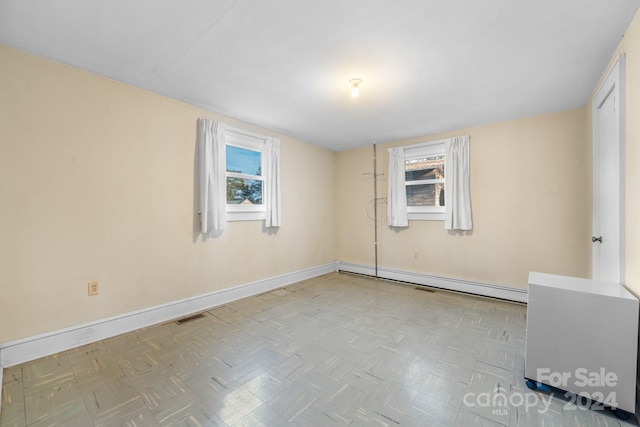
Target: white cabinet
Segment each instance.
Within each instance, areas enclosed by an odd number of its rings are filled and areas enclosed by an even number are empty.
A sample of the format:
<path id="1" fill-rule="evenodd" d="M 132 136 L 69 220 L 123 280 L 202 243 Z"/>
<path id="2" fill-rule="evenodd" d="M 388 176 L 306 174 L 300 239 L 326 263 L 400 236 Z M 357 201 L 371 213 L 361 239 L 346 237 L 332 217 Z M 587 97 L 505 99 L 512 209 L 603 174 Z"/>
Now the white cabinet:
<path id="1" fill-rule="evenodd" d="M 619 284 L 532 272 L 529 275 L 525 371 L 525 378 L 584 396 L 631 413 L 635 413 L 636 377 L 638 334 L 638 299 Z"/>

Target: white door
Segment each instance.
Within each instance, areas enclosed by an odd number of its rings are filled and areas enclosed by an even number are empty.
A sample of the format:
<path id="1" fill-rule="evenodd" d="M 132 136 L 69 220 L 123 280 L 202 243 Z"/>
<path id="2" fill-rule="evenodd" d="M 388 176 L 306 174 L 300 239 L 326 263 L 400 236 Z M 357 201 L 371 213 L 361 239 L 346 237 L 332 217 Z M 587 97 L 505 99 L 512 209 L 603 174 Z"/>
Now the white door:
<path id="1" fill-rule="evenodd" d="M 624 239 L 623 229 L 624 221 L 624 189 L 623 184 L 624 170 L 622 112 L 624 104 L 621 98 L 624 94 L 622 87 L 624 83 L 624 56 L 620 56 L 612 68 L 593 100 L 593 224 L 592 251 L 593 279 L 611 282 L 622 283 L 623 279 Z"/>

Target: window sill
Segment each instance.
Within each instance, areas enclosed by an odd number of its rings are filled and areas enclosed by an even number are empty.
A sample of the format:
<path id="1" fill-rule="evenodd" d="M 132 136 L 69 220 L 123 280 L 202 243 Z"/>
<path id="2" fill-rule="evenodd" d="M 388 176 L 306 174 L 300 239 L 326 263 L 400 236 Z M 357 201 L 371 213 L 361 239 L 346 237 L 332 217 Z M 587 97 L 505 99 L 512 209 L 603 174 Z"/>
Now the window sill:
<path id="1" fill-rule="evenodd" d="M 444 221 L 445 218 L 445 214 L 440 212 L 436 213 L 412 213 L 408 213 L 408 221 Z"/>
<path id="2" fill-rule="evenodd" d="M 258 221 L 266 219 L 266 212 L 227 212 L 227 222 L 252 221 Z"/>

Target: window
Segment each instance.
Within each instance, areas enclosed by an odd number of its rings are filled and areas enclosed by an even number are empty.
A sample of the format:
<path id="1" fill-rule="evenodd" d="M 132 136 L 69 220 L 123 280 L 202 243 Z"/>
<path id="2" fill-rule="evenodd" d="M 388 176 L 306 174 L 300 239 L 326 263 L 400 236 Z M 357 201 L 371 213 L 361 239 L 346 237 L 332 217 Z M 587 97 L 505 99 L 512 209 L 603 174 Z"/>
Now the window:
<path id="1" fill-rule="evenodd" d="M 264 220 L 265 228 L 281 227 L 280 142 L 278 138 L 264 136 L 228 126 L 224 123 L 205 118 L 199 118 L 197 124 L 198 211 L 201 221 L 201 230 L 203 234 L 217 233 L 225 229 L 227 221 Z"/>
<path id="2" fill-rule="evenodd" d="M 445 141 L 437 141 L 432 143 L 428 143 L 405 147 L 404 151 L 405 155 L 404 165 L 407 208 L 408 220 L 444 220 L 445 207 Z"/>
<path id="3" fill-rule="evenodd" d="M 229 221 L 261 220 L 266 218 L 266 213 L 264 196 L 265 186 L 265 145 L 266 137 L 243 130 L 227 126 L 225 140 L 226 162 L 226 192 L 227 216 Z"/>
<path id="4" fill-rule="evenodd" d="M 409 220 L 442 220 L 446 230 L 472 230 L 469 155 L 469 134 L 432 142 L 408 146 L 393 147 L 389 148 L 388 203 L 387 215 L 388 225 L 392 227 L 409 227 Z"/>
<path id="5" fill-rule="evenodd" d="M 227 144 L 226 147 L 226 176 L 227 204 L 254 205 L 262 205 L 262 192 L 264 179 L 261 172 L 262 168 L 262 152 L 256 151 Z"/>

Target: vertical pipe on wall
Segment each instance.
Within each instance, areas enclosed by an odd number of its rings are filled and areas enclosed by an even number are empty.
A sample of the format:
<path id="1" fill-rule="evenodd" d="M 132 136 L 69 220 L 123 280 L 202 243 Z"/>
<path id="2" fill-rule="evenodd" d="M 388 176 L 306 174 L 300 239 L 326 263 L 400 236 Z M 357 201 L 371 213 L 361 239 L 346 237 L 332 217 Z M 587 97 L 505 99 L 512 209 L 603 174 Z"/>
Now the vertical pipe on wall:
<path id="1" fill-rule="evenodd" d="M 373 146 L 373 171 L 374 193 L 374 255 L 375 271 L 375 275 L 376 281 L 378 278 L 378 249 L 377 214 L 377 200 L 378 202 L 377 193 L 377 172 L 376 149 L 376 144 L 374 141 Z"/>

